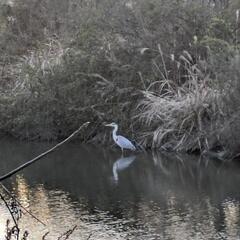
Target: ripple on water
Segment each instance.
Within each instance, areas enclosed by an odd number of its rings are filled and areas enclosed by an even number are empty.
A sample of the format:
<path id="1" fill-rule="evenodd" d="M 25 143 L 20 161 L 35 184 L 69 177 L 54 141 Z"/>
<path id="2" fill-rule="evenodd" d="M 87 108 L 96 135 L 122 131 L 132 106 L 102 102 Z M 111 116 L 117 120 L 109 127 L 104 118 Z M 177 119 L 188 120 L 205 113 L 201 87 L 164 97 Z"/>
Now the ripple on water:
<path id="1" fill-rule="evenodd" d="M 240 196 L 238 187 L 240 183 L 239 168 L 233 165 L 226 168 L 210 162 L 202 164 L 195 156 L 181 156 L 154 154 L 144 155 L 138 154 L 130 164 L 126 164 L 126 158 L 119 157 L 118 153 L 105 151 L 101 149 L 86 147 L 82 148 L 75 144 L 69 144 L 67 147 L 49 157 L 43 161 L 29 168 L 9 181 L 7 185 L 26 208 L 47 224 L 47 227 L 42 226 L 27 215 L 23 216 L 19 223 L 21 230 L 27 229 L 30 233 L 30 239 L 40 239 L 46 232 L 50 232 L 47 239 L 56 239 L 63 233 L 77 225 L 77 229 L 73 233 L 70 239 L 77 240 L 86 239 L 91 235 L 90 239 L 107 240 L 122 240 L 171 239 L 181 240 L 222 239 L 235 240 L 240 238 Z M 38 145 L 29 143 L 22 144 L 20 149 L 16 143 L 12 142 L 7 144 L 0 144 L 1 152 L 6 162 L 15 167 L 29 157 L 29 148 L 33 152 L 39 153 Z M 4 239 L 4 232 L 6 220 L 9 216 L 3 204 L 0 204 L 0 239 Z M 117 181 L 112 182 L 113 170 L 117 177 Z M 116 168 L 116 163 L 121 164 L 122 168 Z M 10 146 L 14 151 L 5 150 Z"/>

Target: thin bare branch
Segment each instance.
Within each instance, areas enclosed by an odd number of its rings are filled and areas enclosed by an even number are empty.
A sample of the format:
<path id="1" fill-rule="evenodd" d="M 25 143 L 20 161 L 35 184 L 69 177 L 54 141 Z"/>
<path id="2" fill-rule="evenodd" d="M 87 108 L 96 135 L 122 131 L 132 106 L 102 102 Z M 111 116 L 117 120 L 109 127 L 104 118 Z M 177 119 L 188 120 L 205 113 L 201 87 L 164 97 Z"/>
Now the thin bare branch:
<path id="1" fill-rule="evenodd" d="M 75 131 L 68 137 L 64 140 L 56 145 L 50 149 L 41 154 L 29 161 L 23 164 L 6 174 L 1 177 L 0 176 L 0 181 L 2 181 L 10 177 L 16 173 L 27 167 L 32 164 L 44 157 L 50 153 L 51 153 L 64 144 L 69 141 L 75 136 L 85 127 L 89 125 L 89 122 L 86 122 L 83 124 Z"/>

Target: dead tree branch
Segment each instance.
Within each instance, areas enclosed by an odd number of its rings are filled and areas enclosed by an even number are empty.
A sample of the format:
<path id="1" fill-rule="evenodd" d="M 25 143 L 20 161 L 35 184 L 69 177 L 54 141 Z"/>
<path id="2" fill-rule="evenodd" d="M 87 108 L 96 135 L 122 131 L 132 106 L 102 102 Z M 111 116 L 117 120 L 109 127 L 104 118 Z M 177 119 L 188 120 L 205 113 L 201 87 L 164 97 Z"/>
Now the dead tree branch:
<path id="1" fill-rule="evenodd" d="M 83 128 L 89 125 L 89 122 L 85 122 L 87 123 L 82 124 L 79 128 L 68 137 L 64 140 L 53 147 L 45 152 L 41 154 L 29 161 L 21 165 L 15 169 L 4 175 L 0 177 L 0 182 L 10 177 L 16 173 L 27 167 L 32 164 L 44 157 L 50 153 L 51 153 L 61 146 L 67 142 L 80 132 Z"/>

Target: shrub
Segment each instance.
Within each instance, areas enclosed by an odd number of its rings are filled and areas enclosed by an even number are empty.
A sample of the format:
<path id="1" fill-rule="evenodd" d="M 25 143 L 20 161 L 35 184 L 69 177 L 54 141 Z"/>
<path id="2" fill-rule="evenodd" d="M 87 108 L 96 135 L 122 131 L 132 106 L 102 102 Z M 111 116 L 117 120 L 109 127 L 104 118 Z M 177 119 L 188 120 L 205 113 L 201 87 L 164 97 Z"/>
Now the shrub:
<path id="1" fill-rule="evenodd" d="M 152 148 L 160 148 L 178 151 L 193 151 L 207 148 L 211 148 L 219 136 L 217 131 L 221 125 L 223 117 L 223 97 L 220 91 L 211 87 L 211 81 L 201 70 L 197 65 L 192 63 L 192 59 L 189 53 L 185 52 L 181 59 L 182 64 L 185 64 L 187 72 L 187 76 L 188 81 L 184 84 L 180 86 L 176 86 L 169 79 L 165 79 L 159 82 L 160 90 L 158 94 L 155 92 L 151 92 L 151 89 L 143 92 L 145 98 L 140 102 L 139 107 L 141 113 L 137 115 L 148 129 L 146 133 L 142 135 L 142 143 L 146 146 L 150 144 Z M 167 90 L 163 91 L 165 86 L 167 86 Z"/>

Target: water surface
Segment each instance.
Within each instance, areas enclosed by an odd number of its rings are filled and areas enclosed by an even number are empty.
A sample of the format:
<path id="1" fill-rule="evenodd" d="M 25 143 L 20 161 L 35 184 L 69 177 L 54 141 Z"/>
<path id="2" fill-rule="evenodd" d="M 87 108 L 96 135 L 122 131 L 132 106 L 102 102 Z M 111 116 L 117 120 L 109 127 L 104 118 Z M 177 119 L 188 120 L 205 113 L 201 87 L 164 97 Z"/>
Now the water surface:
<path id="1" fill-rule="evenodd" d="M 102 239 L 106 240 L 127 239 L 137 240 L 148 239 L 174 239 L 181 240 L 192 239 L 240 239 L 240 167 L 239 163 L 224 164 L 208 159 L 203 159 L 197 156 L 151 153 L 128 153 L 121 157 L 121 151 L 109 149 L 105 151 L 102 147 L 90 146 L 82 146 L 77 143 L 68 143 L 59 150 L 49 155 L 45 158 L 4 182 L 5 186 L 10 189 L 27 209 L 48 225 L 45 227 L 28 215 L 23 215 L 19 223 L 20 229 L 30 231 L 30 239 L 41 239 L 45 233 L 50 232 L 45 239 L 56 239 L 62 234 L 75 226 L 78 226 L 69 239 Z M 20 142 L 3 138 L 0 143 L 0 176 L 49 148 L 54 144 Z M 2 201 L 0 207 L 0 239 L 4 239 L 6 221 L 10 217 Z"/>

